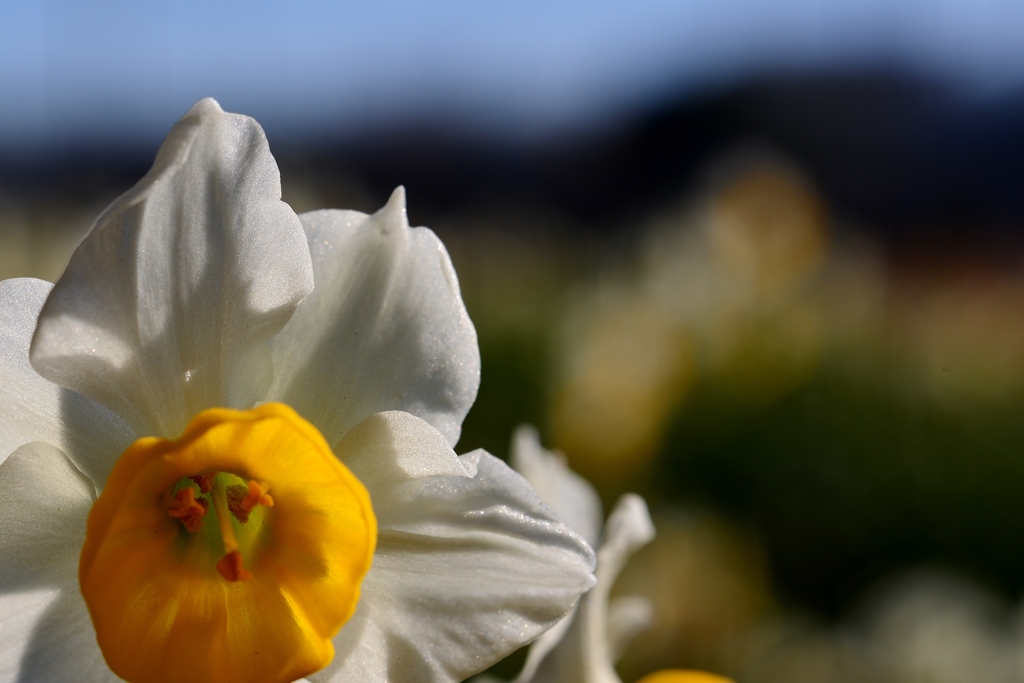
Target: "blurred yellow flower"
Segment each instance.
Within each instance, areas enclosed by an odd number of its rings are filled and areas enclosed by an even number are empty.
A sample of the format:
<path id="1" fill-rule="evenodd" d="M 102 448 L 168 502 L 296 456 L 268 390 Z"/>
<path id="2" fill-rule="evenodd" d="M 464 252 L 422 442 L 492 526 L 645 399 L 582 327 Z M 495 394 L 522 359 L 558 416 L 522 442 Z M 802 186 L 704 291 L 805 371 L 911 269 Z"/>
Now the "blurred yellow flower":
<path id="1" fill-rule="evenodd" d="M 688 670 L 663 670 L 648 675 L 641 679 L 638 683 L 732 683 L 731 679 L 726 678 L 718 675 L 705 672 Z"/>

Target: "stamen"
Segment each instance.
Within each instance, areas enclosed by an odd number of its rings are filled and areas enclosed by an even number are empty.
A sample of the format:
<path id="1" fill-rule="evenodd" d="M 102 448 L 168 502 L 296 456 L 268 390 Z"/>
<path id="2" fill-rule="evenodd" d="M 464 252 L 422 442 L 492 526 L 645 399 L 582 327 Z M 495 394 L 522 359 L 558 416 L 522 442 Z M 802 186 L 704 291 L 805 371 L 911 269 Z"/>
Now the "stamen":
<path id="1" fill-rule="evenodd" d="M 212 489 L 212 484 L 218 472 L 212 471 L 188 477 L 199 486 L 201 493 L 209 493 Z"/>
<path id="2" fill-rule="evenodd" d="M 246 581 L 252 578 L 252 574 L 243 567 L 242 561 L 242 557 L 239 551 L 235 550 L 228 553 L 220 560 L 216 563 L 216 568 L 223 578 L 231 582 L 242 581 Z"/>
<path id="3" fill-rule="evenodd" d="M 190 487 L 184 487 L 178 491 L 174 497 L 168 512 L 171 517 L 178 518 L 190 533 L 195 533 L 201 529 L 203 520 L 208 510 L 208 502 L 204 499 L 196 499 L 194 490 Z"/>
<path id="4" fill-rule="evenodd" d="M 251 511 L 258 505 L 263 505 L 267 507 L 273 507 L 274 503 L 273 498 L 267 494 L 270 485 L 259 483 L 253 480 L 249 480 L 248 485 L 233 485 L 226 488 L 227 501 L 229 509 L 240 523 L 245 524 L 248 520 Z"/>
<path id="5" fill-rule="evenodd" d="M 217 517 L 226 555 L 216 563 L 216 567 L 221 576 L 227 580 L 232 582 L 249 580 L 253 575 L 243 567 L 243 561 L 238 541 L 234 534 L 231 524 L 230 510 L 227 499 L 227 490 L 221 477 L 214 478 L 212 494 L 214 507 Z"/>

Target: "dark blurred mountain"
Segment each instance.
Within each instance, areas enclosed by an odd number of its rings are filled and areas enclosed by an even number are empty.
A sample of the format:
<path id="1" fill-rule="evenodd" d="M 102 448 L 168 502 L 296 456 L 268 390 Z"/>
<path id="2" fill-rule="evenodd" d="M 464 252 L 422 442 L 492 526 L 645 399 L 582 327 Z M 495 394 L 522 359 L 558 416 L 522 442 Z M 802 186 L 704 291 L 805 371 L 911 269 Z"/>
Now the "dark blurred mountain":
<path id="1" fill-rule="evenodd" d="M 856 74 L 765 79 L 726 91 L 675 101 L 613 129 L 516 146 L 496 146 L 441 126 L 410 127 L 307 152 L 318 164 L 347 166 L 383 197 L 399 182 L 412 188 L 422 211 L 445 213 L 470 205 L 510 199 L 545 204 L 597 230 L 612 230 L 688 190 L 717 156 L 740 145 L 767 145 L 789 156 L 813 176 L 839 213 L 890 235 L 923 236 L 939 231 L 969 238 L 979 232 L 1002 232 L 1024 224 L 1024 92 L 987 100 L 970 99 L 937 84 L 888 73 Z"/>
<path id="2" fill-rule="evenodd" d="M 689 189 L 718 155 L 745 144 L 767 145 L 786 154 L 811 174 L 839 213 L 887 236 L 971 238 L 994 234 L 1016 236 L 1024 216 L 1024 91 L 982 98 L 909 76 L 885 72 L 765 77 L 727 90 L 675 99 L 616 126 L 519 143 L 497 142 L 476 129 L 439 121 L 411 122 L 351 135 L 293 141 L 287 148 L 270 140 L 284 170 L 300 166 L 310 176 L 355 178 L 381 204 L 395 185 L 405 183 L 414 199 L 414 221 L 427 224 L 454 211 L 518 203 L 546 206 L 595 231 L 611 231 Z M 40 155 L 33 164 L 0 161 L 0 186 L 21 194 L 56 187 L 63 193 L 87 194 L 107 185 L 128 186 L 146 170 L 155 149 L 95 149 L 84 143 L 79 148 Z"/>

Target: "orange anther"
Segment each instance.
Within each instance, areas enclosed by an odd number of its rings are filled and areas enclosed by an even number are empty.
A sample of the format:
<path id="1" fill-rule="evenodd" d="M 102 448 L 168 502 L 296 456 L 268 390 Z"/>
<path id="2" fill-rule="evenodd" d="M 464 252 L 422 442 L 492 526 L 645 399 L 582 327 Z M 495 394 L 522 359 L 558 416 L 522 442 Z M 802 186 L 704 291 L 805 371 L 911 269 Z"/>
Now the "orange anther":
<path id="1" fill-rule="evenodd" d="M 180 520 L 189 532 L 194 533 L 200 529 L 204 518 L 208 510 L 209 504 L 205 499 L 196 499 L 192 487 L 186 487 L 179 490 L 173 499 L 171 506 L 168 510 L 169 515 Z"/>
<path id="2" fill-rule="evenodd" d="M 223 578 L 232 582 L 248 580 L 252 578 L 252 574 L 243 567 L 243 560 L 239 551 L 235 550 L 228 553 L 220 560 L 216 563 L 216 568 Z"/>
<path id="3" fill-rule="evenodd" d="M 209 493 L 212 489 L 214 479 L 218 472 L 208 472 L 197 475 L 188 477 L 199 486 L 201 493 Z"/>
<path id="4" fill-rule="evenodd" d="M 248 520 L 251 511 L 258 505 L 262 505 L 273 508 L 274 502 L 271 496 L 267 494 L 268 486 L 249 479 L 248 486 L 234 485 L 226 487 L 227 500 L 229 509 L 240 523 L 245 524 Z"/>

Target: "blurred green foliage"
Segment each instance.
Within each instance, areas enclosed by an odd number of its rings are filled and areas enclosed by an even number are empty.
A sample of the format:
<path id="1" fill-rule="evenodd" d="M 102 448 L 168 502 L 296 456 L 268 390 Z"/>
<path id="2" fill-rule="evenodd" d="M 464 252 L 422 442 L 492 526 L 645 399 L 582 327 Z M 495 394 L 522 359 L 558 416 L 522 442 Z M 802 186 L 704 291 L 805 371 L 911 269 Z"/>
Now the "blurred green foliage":
<path id="1" fill-rule="evenodd" d="M 480 447 L 502 458 L 506 458 L 512 431 L 523 422 L 539 425 L 544 423 L 546 350 L 541 339 L 511 333 L 506 335 L 482 339 L 481 347 L 482 375 L 480 388 L 477 400 L 463 424 L 462 436 L 458 446 L 460 453 Z"/>
<path id="2" fill-rule="evenodd" d="M 934 561 L 971 574 L 1010 596 L 1016 596 L 1024 587 L 1024 397 L 1016 396 L 952 409 L 893 385 L 879 366 L 874 377 L 832 366 L 823 368 L 809 383 L 771 404 L 745 401 L 708 382 L 699 383 L 675 417 L 657 464 L 656 491 L 661 500 L 700 502 L 721 511 L 753 531 L 766 546 L 776 581 L 784 596 L 828 615 L 837 615 L 874 581 L 900 567 Z"/>

